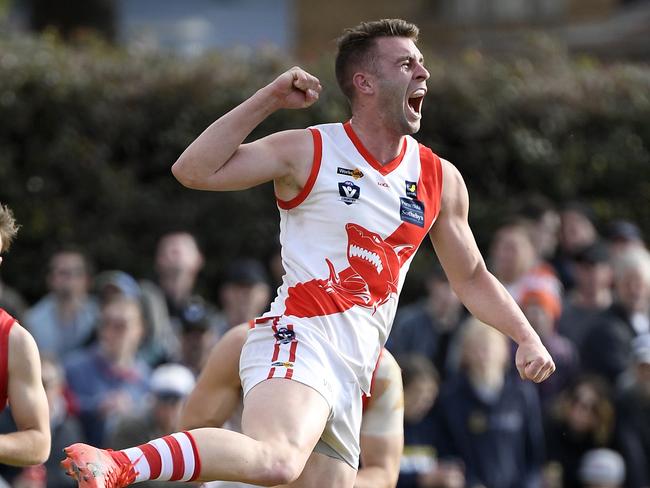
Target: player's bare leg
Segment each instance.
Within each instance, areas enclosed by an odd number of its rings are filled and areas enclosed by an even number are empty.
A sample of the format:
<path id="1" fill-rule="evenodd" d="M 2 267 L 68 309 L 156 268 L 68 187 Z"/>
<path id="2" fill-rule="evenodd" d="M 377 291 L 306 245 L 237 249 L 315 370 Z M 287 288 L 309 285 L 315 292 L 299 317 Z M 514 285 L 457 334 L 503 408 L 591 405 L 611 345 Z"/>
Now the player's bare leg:
<path id="1" fill-rule="evenodd" d="M 323 397 L 316 390 L 295 381 L 280 379 L 269 379 L 255 386 L 246 397 L 242 425 L 246 435 L 222 429 L 205 428 L 188 431 L 192 446 L 188 453 L 186 447 L 173 458 L 175 454 L 158 457 L 169 460 L 162 470 L 169 474 L 178 470 L 187 472 L 189 464 L 196 459 L 197 473 L 190 478 L 203 481 L 212 480 L 239 481 L 265 486 L 275 486 L 294 482 L 301 474 L 314 447 L 322 433 L 329 415 L 329 406 Z M 79 486 L 93 488 L 118 488 L 133 482 L 145 481 L 152 470 L 150 465 L 141 465 L 145 460 L 142 454 L 128 458 L 126 453 L 133 449 L 112 453 L 82 444 L 76 444 L 66 449 L 67 458 L 63 464 L 67 471 L 79 482 Z M 159 439 L 155 443 L 164 444 L 163 440 Z M 324 486 L 334 486 L 326 481 Z M 146 449 L 153 449 L 149 443 Z M 156 472 L 162 471 L 159 465 Z"/>
<path id="2" fill-rule="evenodd" d="M 223 442 L 215 442 L 214 429 L 198 429 L 190 432 L 195 436 L 203 466 L 199 480 L 230 480 L 272 486 L 291 483 L 299 477 L 305 466 L 311 452 L 321 435 L 329 414 L 329 406 L 320 393 L 310 387 L 294 381 L 282 379 L 270 379 L 257 384 L 245 398 L 242 419 L 242 429 L 245 435 L 217 429 L 220 433 L 227 432 L 234 435 Z"/>

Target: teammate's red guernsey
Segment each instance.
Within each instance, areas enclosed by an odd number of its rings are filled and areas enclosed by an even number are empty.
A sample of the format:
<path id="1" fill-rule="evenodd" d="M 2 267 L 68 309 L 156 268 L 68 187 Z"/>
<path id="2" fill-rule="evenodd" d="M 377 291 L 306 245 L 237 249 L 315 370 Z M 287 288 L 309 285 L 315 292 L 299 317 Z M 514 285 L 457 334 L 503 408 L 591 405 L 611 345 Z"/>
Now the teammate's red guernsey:
<path id="1" fill-rule="evenodd" d="M 0 411 L 4 409 L 7 403 L 8 394 L 7 390 L 8 386 L 8 349 L 9 335 L 11 328 L 16 321 L 12 316 L 7 313 L 4 309 L 0 308 Z"/>

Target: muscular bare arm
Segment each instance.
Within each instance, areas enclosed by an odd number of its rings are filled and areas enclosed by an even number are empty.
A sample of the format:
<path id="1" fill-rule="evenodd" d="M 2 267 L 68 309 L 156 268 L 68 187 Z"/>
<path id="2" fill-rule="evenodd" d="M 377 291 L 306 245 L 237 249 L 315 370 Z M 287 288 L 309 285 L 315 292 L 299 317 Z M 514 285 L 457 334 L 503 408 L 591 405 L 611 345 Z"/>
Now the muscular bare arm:
<path id="1" fill-rule="evenodd" d="M 459 172 L 451 163 L 443 160 L 443 190 L 440 214 L 431 231 L 430 236 L 437 255 L 455 292 L 474 316 L 512 338 L 519 346 L 516 356 L 516 365 L 522 378 L 540 382 L 547 378 L 556 368 L 548 352 L 514 300 L 496 278 L 489 272 L 479 251 L 468 223 L 469 199 L 465 184 Z"/>
<path id="2" fill-rule="evenodd" d="M 295 67 L 282 74 L 271 83 L 258 91 L 254 95 L 210 125 L 183 153 L 172 167 L 173 175 L 184 185 L 194 189 L 223 191 L 245 189 L 274 179 L 279 198 L 290 199 L 297 194 L 308 178 L 313 152 L 312 138 L 308 130 L 296 130 L 280 132 L 248 144 L 242 144 L 245 139 L 257 125 L 274 112 L 283 108 L 295 109 L 308 107 L 316 101 L 321 90 L 319 80 L 299 68 Z"/>
<path id="3" fill-rule="evenodd" d="M 30 334 L 16 322 L 9 333 L 8 396 L 12 411 L 12 415 L 17 427 L 17 432 L 0 435 L 0 463 L 16 466 L 25 466 L 43 463 L 49 456 L 51 442 L 48 403 L 42 383 L 40 359 L 36 343 Z"/>
<path id="4" fill-rule="evenodd" d="M 194 389 L 188 398 L 181 412 L 180 429 L 187 430 L 202 427 L 220 427 L 229 419 L 240 400 L 240 394 L 239 361 L 241 350 L 246 339 L 248 328 L 247 324 L 242 324 L 229 330 L 213 348 Z"/>

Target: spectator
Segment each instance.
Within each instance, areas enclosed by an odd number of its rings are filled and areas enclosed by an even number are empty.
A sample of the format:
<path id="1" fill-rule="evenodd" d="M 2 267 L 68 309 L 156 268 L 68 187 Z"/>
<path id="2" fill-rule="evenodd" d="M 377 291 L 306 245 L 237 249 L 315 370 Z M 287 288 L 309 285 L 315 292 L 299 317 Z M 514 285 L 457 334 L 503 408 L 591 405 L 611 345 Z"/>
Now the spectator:
<path id="1" fill-rule="evenodd" d="M 118 270 L 108 270 L 98 274 L 95 281 L 97 294 L 101 303 L 109 301 L 118 296 L 123 296 L 127 298 L 141 302 L 142 307 L 145 330 L 138 354 L 140 358 L 147 362 L 150 366 L 154 367 L 169 357 L 176 356 L 179 348 L 179 341 L 177 335 L 172 331 L 168 319 L 166 329 L 160 328 L 161 324 L 156 322 L 156 318 L 151 313 L 151 308 L 138 282 L 126 272 Z M 164 330 L 168 332 L 163 334 Z"/>
<path id="2" fill-rule="evenodd" d="M 449 369 L 453 369 L 452 360 L 448 360 L 452 342 L 457 333 L 459 324 L 464 314 L 464 309 L 460 301 L 451 288 L 445 274 L 439 266 L 430 270 L 426 277 L 425 284 L 427 295 L 417 302 L 402 308 L 398 312 L 386 346 L 393 354 L 402 355 L 416 353 L 429 359 L 444 378 Z"/>
<path id="3" fill-rule="evenodd" d="M 621 385 L 617 400 L 617 410 L 620 427 L 627 439 L 630 439 L 631 452 L 625 452 L 626 456 L 637 469 L 633 468 L 629 470 L 628 486 L 641 487 L 650 486 L 650 351 L 650 334 L 644 334 L 634 339 L 632 346 L 634 363 L 630 372 L 630 376 L 625 383 Z"/>
<path id="4" fill-rule="evenodd" d="M 137 300 L 120 295 L 102 304 L 98 334 L 99 340 L 97 344 L 79 352 L 66 361 L 66 371 L 68 383 L 77 402 L 85 435 L 89 441 L 100 445 L 104 443 L 105 435 L 121 416 L 135 414 L 141 406 L 148 389 L 149 367 L 142 361 L 137 359 L 137 353 L 144 331 L 142 315 L 140 304 Z"/>
<path id="5" fill-rule="evenodd" d="M 575 280 L 572 260 L 575 253 L 598 240 L 598 234 L 595 223 L 595 216 L 592 209 L 587 205 L 581 202 L 574 201 L 564 205 L 560 212 L 560 234 L 559 243 L 556 255 L 553 262 L 558 275 L 563 285 L 566 290 L 571 290 L 575 284 Z"/>
<path id="6" fill-rule="evenodd" d="M 261 316 L 268 308 L 271 297 L 271 291 L 268 275 L 264 267 L 259 261 L 249 258 L 233 260 L 227 265 L 220 292 L 222 313 L 224 321 L 219 332 L 221 336 L 229 328 Z"/>
<path id="7" fill-rule="evenodd" d="M 522 310 L 553 358 L 556 365 L 556 372 L 543 383 L 536 384 L 543 408 L 547 407 L 562 390 L 566 388 L 579 369 L 579 361 L 576 347 L 567 339 L 558 333 L 556 325 L 561 312 L 561 304 L 558 296 L 543 289 L 531 288 L 524 292 L 521 301 Z"/>
<path id="8" fill-rule="evenodd" d="M 601 242 L 596 242 L 582 249 L 576 253 L 573 260 L 574 266 L 575 287 L 569 293 L 563 305 L 563 311 L 558 324 L 559 333 L 568 338 L 579 350 L 582 345 L 585 336 L 588 331 L 587 327 L 592 323 L 596 315 L 611 306 L 613 299 L 612 285 L 613 281 L 613 273 L 607 246 Z"/>
<path id="9" fill-rule="evenodd" d="M 461 459 L 465 466 L 465 479 L 468 487 L 513 488 L 540 487 L 541 467 L 544 455 L 544 442 L 539 401 L 534 387 L 507 373 L 509 360 L 509 347 L 506 337 L 472 317 L 464 327 L 461 342 L 462 359 L 460 372 L 457 377 L 443 384 L 434 409 L 436 424 L 435 430 L 440 459 Z"/>
<path id="10" fill-rule="evenodd" d="M 541 195 L 533 195 L 524 204 L 521 210 L 521 215 L 531 222 L 532 240 L 535 246 L 537 253 L 543 260 L 550 261 L 553 257 L 557 249 L 560 225 L 560 217 L 553 203 L 547 198 Z"/>
<path id="11" fill-rule="evenodd" d="M 150 403 L 144 412 L 139 414 L 122 418 L 118 423 L 107 444 L 116 449 L 124 449 L 130 446 L 143 444 L 154 438 L 158 438 L 176 431 L 180 413 L 183 402 L 192 390 L 195 384 L 195 379 L 193 373 L 182 365 L 169 363 L 161 365 L 152 372 L 150 385 L 152 397 Z M 171 485 L 167 482 L 148 481 L 141 484 L 142 488 L 167 487 Z"/>
<path id="12" fill-rule="evenodd" d="M 584 454 L 593 449 L 604 447 L 612 447 L 616 446 L 615 431 L 615 411 L 611 400 L 607 383 L 597 376 L 581 376 L 557 399 L 548 418 L 545 430 L 547 442 L 547 463 L 553 463 L 561 468 L 562 488 L 579 488 L 579 469 L 580 461 Z"/>
<path id="13" fill-rule="evenodd" d="M 49 293 L 25 313 L 25 323 L 35 339 L 42 354 L 63 358 L 68 354 L 81 348 L 92 340 L 95 330 L 99 309 L 97 301 L 89 292 L 92 279 L 89 262 L 83 252 L 74 248 L 65 248 L 54 253 L 50 259 L 47 280 Z"/>
<path id="14" fill-rule="evenodd" d="M 154 264 L 157 281 L 144 280 L 139 283 L 143 294 L 143 309 L 146 319 L 152 326 L 154 342 L 162 346 L 163 353 L 156 362 L 178 361 L 181 353 L 180 337 L 182 330 L 183 315 L 187 314 L 192 315 L 198 307 L 204 313 L 212 325 L 216 328 L 221 320 L 216 308 L 203 297 L 198 294 L 196 289 L 199 274 L 204 265 L 204 258 L 193 235 L 183 230 L 162 235 L 158 241 Z"/>
<path id="15" fill-rule="evenodd" d="M 583 457 L 580 464 L 579 475 L 582 488 L 623 488 L 626 473 L 623 459 L 621 455 L 615 451 L 608 449 L 596 449 L 586 453 Z"/>
<path id="16" fill-rule="evenodd" d="M 634 337 L 650 331 L 650 256 L 646 250 L 641 248 L 632 248 L 621 252 L 614 262 L 614 283 L 616 295 L 613 305 L 601 313 L 588 325 L 589 329 L 580 352 L 582 364 L 586 370 L 602 375 L 613 385 L 620 374 L 631 365 L 631 344 Z"/>
<path id="17" fill-rule="evenodd" d="M 522 294 L 527 288 L 534 287 L 538 289 L 544 288 L 550 293 L 561 294 L 561 286 L 552 268 L 542 261 L 533 242 L 531 223 L 522 219 L 507 222 L 499 227 L 495 234 L 490 248 L 489 263 L 494 274 L 503 284 L 517 302 L 521 303 Z"/>
<path id="18" fill-rule="evenodd" d="M 212 347 L 218 339 L 218 335 L 205 309 L 200 302 L 194 302 L 192 306 L 187 308 L 181 318 L 180 349 L 180 353 L 178 357 L 178 362 L 191 370 L 197 378 L 206 361 Z"/>
<path id="19" fill-rule="evenodd" d="M 631 247 L 637 247 L 646 248 L 645 243 L 640 228 L 634 223 L 627 220 L 615 220 L 608 223 L 605 228 L 604 236 L 609 245 L 612 254 L 616 255 L 622 251 Z"/>
<path id="20" fill-rule="evenodd" d="M 438 464 L 434 442 L 434 420 L 432 416 L 432 408 L 438 393 L 440 378 L 433 364 L 426 357 L 416 354 L 406 354 L 398 358 L 401 369 L 404 388 L 404 449 L 400 464 L 400 471 L 397 488 L 464 488 L 464 477 L 462 467 L 457 463 L 444 462 Z"/>

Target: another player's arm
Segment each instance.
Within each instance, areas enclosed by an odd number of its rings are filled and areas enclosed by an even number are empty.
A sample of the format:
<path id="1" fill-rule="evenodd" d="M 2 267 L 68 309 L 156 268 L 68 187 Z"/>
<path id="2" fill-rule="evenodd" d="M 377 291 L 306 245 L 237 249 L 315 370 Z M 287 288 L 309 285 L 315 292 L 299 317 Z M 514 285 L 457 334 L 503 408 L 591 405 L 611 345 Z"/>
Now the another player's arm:
<path id="1" fill-rule="evenodd" d="M 431 231 L 430 236 L 438 257 L 454 290 L 471 313 L 480 320 L 496 328 L 516 341 L 519 346 L 516 357 L 516 365 L 522 378 L 540 382 L 547 378 L 554 370 L 555 366 L 548 352 L 516 303 L 502 285 L 487 269 L 468 223 L 469 199 L 466 187 L 461 175 L 451 163 L 443 160 L 443 193 L 440 213 Z"/>
<path id="2" fill-rule="evenodd" d="M 242 143 L 254 128 L 275 111 L 284 108 L 295 109 L 308 107 L 316 101 L 321 89 L 318 79 L 297 67 L 289 70 L 209 126 L 183 153 L 172 167 L 173 175 L 184 185 L 194 189 L 223 191 L 245 189 L 272 180 L 292 186 L 301 186 L 307 180 L 313 155 L 312 136 L 308 130 L 293 130 L 280 132 L 247 144 Z"/>
<path id="3" fill-rule="evenodd" d="M 180 429 L 187 430 L 202 427 L 221 427 L 232 414 L 240 400 L 240 393 L 239 362 L 241 350 L 246 339 L 248 328 L 247 324 L 242 324 L 229 330 L 214 346 L 193 390 L 182 409 L 180 421 Z"/>
<path id="4" fill-rule="evenodd" d="M 25 466 L 43 463 L 49 456 L 51 439 L 48 403 L 42 382 L 40 359 L 36 343 L 30 334 L 17 323 L 12 326 L 9 336 L 8 374 L 8 396 L 13 418 L 17 427 L 17 432 L 0 435 L 0 463 L 16 466 Z"/>
<path id="5" fill-rule="evenodd" d="M 357 472 L 354 488 L 395 488 L 399 474 L 400 460 L 403 450 L 403 391 L 400 368 L 395 360 L 385 349 L 381 358 L 382 374 L 377 376 L 369 403 L 363 415 L 360 439 L 361 455 L 361 469 Z"/>

